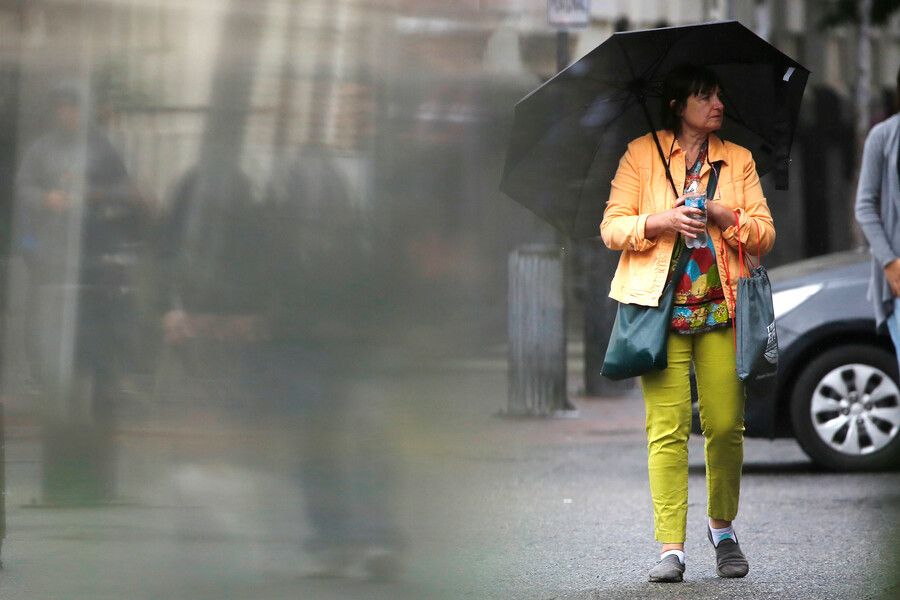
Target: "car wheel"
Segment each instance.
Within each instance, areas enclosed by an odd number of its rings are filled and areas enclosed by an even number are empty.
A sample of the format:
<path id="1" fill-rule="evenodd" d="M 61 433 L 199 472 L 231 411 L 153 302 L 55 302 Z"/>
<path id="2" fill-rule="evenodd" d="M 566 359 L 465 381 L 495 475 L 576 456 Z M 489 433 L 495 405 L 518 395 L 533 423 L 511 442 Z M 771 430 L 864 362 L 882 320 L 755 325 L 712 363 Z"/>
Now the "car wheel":
<path id="1" fill-rule="evenodd" d="M 799 444 L 812 459 L 828 468 L 836 470 L 879 470 L 900 465 L 900 393 L 897 358 L 894 354 L 878 347 L 863 345 L 846 345 L 829 350 L 812 360 L 800 373 L 791 396 L 791 415 L 793 427 Z"/>

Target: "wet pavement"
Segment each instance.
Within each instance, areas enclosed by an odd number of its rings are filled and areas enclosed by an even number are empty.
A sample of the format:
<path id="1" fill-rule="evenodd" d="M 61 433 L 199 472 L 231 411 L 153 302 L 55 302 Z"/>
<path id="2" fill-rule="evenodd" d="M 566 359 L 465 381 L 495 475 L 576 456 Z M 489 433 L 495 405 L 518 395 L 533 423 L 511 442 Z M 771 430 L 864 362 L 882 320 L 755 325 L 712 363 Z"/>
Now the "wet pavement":
<path id="1" fill-rule="evenodd" d="M 280 465 L 279 448 L 268 432 L 243 428 L 197 411 L 146 406 L 121 421 L 117 438 L 119 502 L 96 507 L 48 508 L 40 505 L 40 455 L 35 422 L 12 409 L 7 428 L 8 534 L 3 546 L 4 571 L 0 575 L 0 598 L 7 599 L 198 599 L 352 598 L 480 599 L 701 598 L 877 599 L 897 597 L 896 560 L 884 543 L 900 534 L 900 473 L 836 475 L 815 468 L 792 440 L 747 440 L 741 513 L 736 524 L 752 566 L 748 578 L 736 581 L 718 579 L 714 572 L 713 553 L 703 535 L 705 495 L 701 439 L 692 439 L 687 581 L 679 585 L 648 584 L 645 576 L 656 554 L 646 473 L 642 402 L 637 394 L 607 399 L 574 398 L 581 415 L 573 419 L 524 419 L 498 416 L 506 405 L 506 373 L 499 362 L 465 362 L 386 369 L 357 384 L 359 422 L 352 431 L 378 431 L 381 451 L 394 465 L 392 509 L 406 541 L 401 578 L 392 583 L 308 578 L 310 561 L 301 544 L 309 529 L 303 518 L 299 490 Z"/>

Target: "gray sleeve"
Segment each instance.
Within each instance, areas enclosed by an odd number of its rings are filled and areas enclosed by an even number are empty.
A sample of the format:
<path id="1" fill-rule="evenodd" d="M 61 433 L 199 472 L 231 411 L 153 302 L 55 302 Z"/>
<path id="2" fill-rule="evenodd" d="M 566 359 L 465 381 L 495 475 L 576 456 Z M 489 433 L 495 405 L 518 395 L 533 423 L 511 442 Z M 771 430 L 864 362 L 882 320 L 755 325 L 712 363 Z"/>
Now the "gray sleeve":
<path id="1" fill-rule="evenodd" d="M 881 214 L 881 199 L 882 181 L 888 174 L 884 172 L 884 146 L 889 139 L 890 129 L 886 127 L 878 127 L 870 132 L 865 143 L 860 172 L 855 207 L 855 216 L 871 247 L 871 253 L 883 267 L 898 258 L 891 246 L 888 233 L 885 229 Z"/>

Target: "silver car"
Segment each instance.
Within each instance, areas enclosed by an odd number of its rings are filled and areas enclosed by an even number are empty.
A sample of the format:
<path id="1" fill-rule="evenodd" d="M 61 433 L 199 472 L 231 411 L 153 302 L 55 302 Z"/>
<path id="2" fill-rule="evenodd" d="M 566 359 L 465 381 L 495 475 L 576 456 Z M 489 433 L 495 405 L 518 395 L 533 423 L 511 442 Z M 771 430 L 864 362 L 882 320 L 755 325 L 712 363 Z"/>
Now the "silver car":
<path id="1" fill-rule="evenodd" d="M 746 409 L 746 436 L 751 437 L 774 437 L 795 436 L 803 450 L 817 463 L 834 470 L 872 470 L 900 466 L 900 388 L 898 384 L 898 362 L 889 334 L 876 331 L 872 302 L 866 297 L 871 264 L 867 250 L 831 254 L 770 269 L 779 345 L 779 371 L 776 380 L 765 389 L 748 390 Z"/>

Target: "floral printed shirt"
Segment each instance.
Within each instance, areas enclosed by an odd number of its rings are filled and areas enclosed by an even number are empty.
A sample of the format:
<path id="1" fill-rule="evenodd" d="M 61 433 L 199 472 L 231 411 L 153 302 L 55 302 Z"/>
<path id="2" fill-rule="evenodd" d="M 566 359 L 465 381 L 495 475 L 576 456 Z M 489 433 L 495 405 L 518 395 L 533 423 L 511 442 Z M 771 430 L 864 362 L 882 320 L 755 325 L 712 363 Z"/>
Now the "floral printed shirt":
<path id="1" fill-rule="evenodd" d="M 681 252 L 688 251 L 692 253 L 681 279 L 676 284 L 675 297 L 671 325 L 673 330 L 679 333 L 688 334 L 703 332 L 728 325 L 729 319 L 723 288 L 720 278 L 711 239 L 708 235 L 706 244 L 703 248 L 688 249 L 685 245 L 682 236 L 675 248 L 670 269 L 670 275 L 674 270 Z M 707 156 L 708 147 L 705 143 L 693 165 L 686 170 L 684 193 L 697 191 L 700 181 L 700 171 Z"/>

